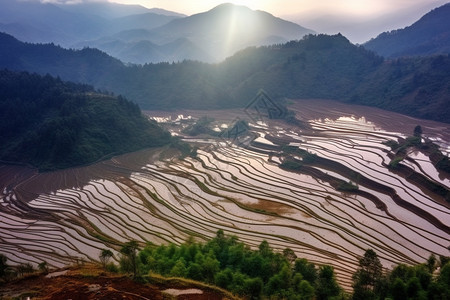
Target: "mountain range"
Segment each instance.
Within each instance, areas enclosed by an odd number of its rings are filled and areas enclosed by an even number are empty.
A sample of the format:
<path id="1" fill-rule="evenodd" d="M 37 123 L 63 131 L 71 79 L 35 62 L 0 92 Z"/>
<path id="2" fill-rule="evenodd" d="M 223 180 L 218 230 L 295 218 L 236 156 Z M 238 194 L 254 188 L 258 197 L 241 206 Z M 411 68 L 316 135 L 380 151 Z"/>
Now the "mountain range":
<path id="1" fill-rule="evenodd" d="M 280 15 L 283 18 L 313 29 L 317 32 L 327 34 L 333 34 L 340 33 L 348 38 L 352 43 L 363 44 L 383 32 L 406 27 L 414 23 L 425 14 L 435 8 L 444 5 L 449 0 L 439 0 L 411 1 L 405 2 L 394 0 L 381 11 L 375 7 L 370 7 L 367 2 L 355 2 L 355 5 L 350 5 L 344 10 L 335 8 L 339 2 L 328 2 L 325 6 L 320 9 L 312 10 L 302 10 L 294 11 L 290 14 Z M 357 15 L 350 9 L 356 7 L 356 3 L 361 4 L 360 9 L 366 7 L 365 14 L 362 9 Z M 372 2 L 380 5 L 384 0 Z M 345 6 L 340 5 L 342 9 Z"/>
<path id="2" fill-rule="evenodd" d="M 84 2 L 74 5 L 45 3 L 29 1 L 10 0 L 0 2 L 0 30 L 12 34 L 22 40 L 37 43 L 48 43 L 52 42 L 66 47 L 70 47 L 79 42 L 111 35 L 121 31 L 138 28 L 151 29 L 167 23 L 176 18 L 184 17 L 184 15 L 157 9 L 152 10 L 136 5 L 127 5 L 105 2 Z"/>
<path id="3" fill-rule="evenodd" d="M 251 47 L 238 52 L 221 63 L 211 64 L 193 61 L 139 65 L 127 65 L 97 49 L 68 50 L 52 44 L 34 44 L 24 43 L 7 34 L 0 34 L 0 67 L 18 71 L 27 71 L 58 76 L 62 79 L 92 85 L 96 88 L 120 94 L 137 103 L 144 109 L 216 109 L 234 107 L 245 107 L 260 89 L 265 89 L 277 102 L 283 99 L 322 98 L 374 106 L 417 117 L 449 122 L 450 57 L 446 55 L 398 59 L 394 61 L 386 60 L 361 46 L 352 45 L 344 36 L 310 35 L 301 40 L 269 46 Z"/>
<path id="4" fill-rule="evenodd" d="M 383 33 L 363 45 L 368 49 L 374 51 L 383 56 L 388 57 L 415 56 L 419 55 L 424 56 L 434 54 L 446 54 L 450 53 L 450 2 L 429 12 L 412 25 L 405 28 Z"/>
<path id="5" fill-rule="evenodd" d="M 86 1 L 69 5 L 13 0 L 0 2 L 0 32 L 6 32 L 23 41 L 35 43 L 54 43 L 67 48 L 81 49 L 87 47 L 99 49 L 124 62 L 138 64 L 192 60 L 207 62 L 219 62 L 239 51 L 247 47 L 286 43 L 291 40 L 299 40 L 304 36 L 315 32 L 299 25 L 276 17 L 264 11 L 255 11 L 243 6 L 228 4 L 222 4 L 208 11 L 188 16 L 161 9 L 150 9 L 137 5 L 128 5 L 99 1 Z M 395 57 L 416 55 L 445 54 L 450 51 L 450 3 L 431 11 L 409 27 L 383 33 L 362 45 L 384 57 Z M 333 22 L 325 19 L 321 23 Z"/>
<path id="6" fill-rule="evenodd" d="M 121 6 L 107 6 L 100 16 L 95 16 L 82 6 L 74 6 L 68 11 L 56 5 L 32 3 L 22 18 L 40 30 L 50 27 L 49 36 L 60 34 L 69 38 L 80 29 L 103 18 L 112 18 L 121 29 L 146 24 L 157 28 L 129 29 L 96 40 L 115 53 L 114 57 L 100 50 L 86 47 L 80 50 L 67 49 L 51 44 L 24 43 L 7 34 L 0 34 L 0 68 L 49 74 L 65 80 L 92 85 L 98 89 L 124 95 L 145 109 L 197 108 L 202 109 L 232 107 L 242 107 L 262 88 L 277 99 L 290 98 L 325 98 L 375 106 L 418 117 L 448 122 L 450 69 L 447 45 L 450 4 L 435 9 L 408 28 L 381 35 L 363 46 L 352 45 L 344 36 L 304 35 L 309 31 L 300 26 L 277 18 L 267 13 L 229 4 L 220 5 L 206 12 L 186 17 L 163 11 L 157 15 L 165 24 L 158 26 L 146 21 L 155 14 L 142 7 L 134 6 L 126 8 L 136 14 L 124 16 L 119 13 Z M 16 5 L 6 5 L 8 11 L 0 10 L 2 21 L 14 18 L 23 3 L 12 1 Z M 394 53 L 408 53 L 409 58 L 385 60 L 372 51 L 388 56 Z M 131 61 L 149 62 L 147 61 L 166 61 L 156 64 L 125 64 Z M 102 28 L 93 26 L 91 36 L 99 35 Z M 75 26 L 70 19 L 79 16 L 78 20 L 83 26 Z M 248 44 L 268 44 L 272 45 L 244 48 Z M 69 20 L 65 26 L 55 26 L 63 19 Z M 215 61 L 223 59 L 220 63 L 209 64 L 200 61 Z M 415 49 L 429 49 L 425 52 L 407 52 Z M 437 53 L 445 53 L 437 56 L 419 57 Z M 101 1 L 91 5 L 106 5 Z M 182 61 L 179 63 L 168 63 L 167 61 Z M 12 13 L 7 19 L 7 11 Z M 127 59 L 119 60 L 120 55 Z"/>
<path id="7" fill-rule="evenodd" d="M 86 47 L 97 48 L 127 63 L 136 63 L 140 64 L 167 61 L 181 61 L 185 59 L 199 60 L 207 62 L 218 62 L 246 47 L 283 43 L 293 39 L 299 39 L 313 31 L 291 22 L 275 17 L 267 12 L 251 10 L 247 7 L 228 4 L 222 4 L 206 12 L 188 16 L 160 9 L 149 9 L 135 5 L 125 5 L 106 2 L 85 2 L 69 5 L 11 0 L 0 2 L 0 31 L 6 32 L 24 41 L 36 43 L 54 43 L 69 48 L 80 49 Z"/>
<path id="8" fill-rule="evenodd" d="M 175 19 L 159 27 L 151 29 L 139 28 L 119 32 L 113 35 L 76 44 L 76 48 L 87 46 L 97 48 L 125 62 L 141 63 L 168 61 L 181 61 L 185 59 L 198 60 L 208 62 L 218 62 L 240 50 L 250 46 L 256 46 L 282 43 L 295 39 L 299 39 L 306 35 L 314 32 L 294 23 L 277 18 L 263 11 L 253 11 L 246 7 L 229 4 L 222 4 L 206 12 L 193 15 L 188 17 Z"/>

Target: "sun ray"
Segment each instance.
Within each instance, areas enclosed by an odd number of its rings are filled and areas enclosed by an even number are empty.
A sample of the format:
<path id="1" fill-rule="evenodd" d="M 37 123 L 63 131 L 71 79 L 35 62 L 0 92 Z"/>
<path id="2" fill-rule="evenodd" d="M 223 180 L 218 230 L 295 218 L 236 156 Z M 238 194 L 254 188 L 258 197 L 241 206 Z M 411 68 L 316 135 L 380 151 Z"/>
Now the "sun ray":
<path id="1" fill-rule="evenodd" d="M 238 14 L 237 9 L 233 8 L 231 15 L 229 19 L 229 23 L 227 24 L 228 28 L 227 33 L 225 40 L 225 44 L 224 49 L 225 54 L 230 53 L 233 49 L 234 43 L 233 43 L 238 30 L 237 25 L 237 17 L 238 19 L 237 12 Z"/>

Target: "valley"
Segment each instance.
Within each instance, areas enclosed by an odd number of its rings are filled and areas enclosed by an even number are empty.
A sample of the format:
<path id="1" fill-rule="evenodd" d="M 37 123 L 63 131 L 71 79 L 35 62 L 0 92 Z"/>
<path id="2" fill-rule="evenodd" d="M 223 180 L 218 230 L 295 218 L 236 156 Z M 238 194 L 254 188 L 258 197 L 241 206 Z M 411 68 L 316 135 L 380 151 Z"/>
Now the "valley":
<path id="1" fill-rule="evenodd" d="M 181 156 L 167 147 L 153 148 L 115 157 L 92 165 L 51 172 L 40 173 L 26 167 L 6 165 L 0 166 L 0 215 L 0 239 L 3 252 L 12 263 L 30 262 L 36 264 L 46 260 L 51 267 L 59 267 L 82 261 L 97 261 L 100 249 L 111 248 L 116 255 L 124 241 L 137 240 L 143 246 L 147 241 L 157 244 L 174 243 L 179 244 L 191 237 L 199 241 L 211 238 L 220 229 L 255 248 L 265 239 L 277 252 L 289 247 L 299 256 L 317 264 L 328 264 L 334 267 L 339 283 L 347 290 L 351 289 L 352 276 L 358 265 L 358 260 L 368 248 L 375 250 L 386 270 L 400 263 L 413 264 L 424 262 L 431 254 L 448 256 L 450 243 L 450 214 L 448 196 L 450 189 L 450 175 L 435 168 L 426 152 L 410 146 L 400 164 L 408 168 L 408 173 L 390 168 L 394 153 L 385 143 L 390 140 L 402 140 L 412 135 L 415 126 L 421 125 L 424 139 L 432 139 L 446 156 L 450 151 L 449 124 L 417 119 L 379 109 L 345 104 L 329 100 L 290 100 L 289 107 L 301 123 L 295 125 L 255 115 L 244 109 L 205 111 L 188 110 L 168 112 L 160 111 L 146 112 L 147 116 L 157 119 L 162 126 L 197 149 L 194 155 Z M 240 136 L 214 136 L 202 135 L 189 137 L 182 133 L 183 128 L 205 115 L 212 119 L 211 128 L 230 128 L 240 119 L 249 123 L 249 130 Z M 281 168 L 287 160 L 297 163 L 295 170 Z M 431 183 L 447 192 L 446 196 L 428 187 Z M 350 183 L 351 189 L 340 189 L 341 183 Z M 421 182 L 410 174 L 420 174 Z"/>

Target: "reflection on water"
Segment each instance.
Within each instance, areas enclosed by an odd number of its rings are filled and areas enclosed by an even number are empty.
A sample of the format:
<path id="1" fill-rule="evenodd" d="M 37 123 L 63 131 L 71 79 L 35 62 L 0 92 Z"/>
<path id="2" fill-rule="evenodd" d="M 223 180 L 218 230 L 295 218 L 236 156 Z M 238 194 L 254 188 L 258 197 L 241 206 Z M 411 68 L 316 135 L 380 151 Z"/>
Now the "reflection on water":
<path id="1" fill-rule="evenodd" d="M 109 180 L 116 181 L 124 177 L 129 178 L 133 172 L 141 168 L 150 162 L 155 161 L 159 155 L 162 149 L 149 149 L 115 157 L 111 159 L 88 166 L 75 168 L 52 172 L 38 173 L 36 170 L 24 167 L 0 165 L 0 186 L 2 190 L 14 188 L 16 195 L 23 201 L 29 201 L 43 194 L 53 193 L 59 190 L 70 189 L 81 189 L 94 180 L 111 179 Z"/>
<path id="2" fill-rule="evenodd" d="M 321 118 L 327 118 L 335 120 L 341 117 L 350 117 L 359 118 L 364 117 L 369 121 L 385 131 L 394 133 L 398 132 L 404 135 L 412 135 L 415 126 L 420 125 L 423 131 L 423 135 L 432 138 L 436 139 L 441 146 L 441 150 L 449 149 L 450 143 L 450 124 L 442 123 L 434 121 L 419 119 L 383 110 L 376 108 L 358 105 L 350 105 L 330 100 L 322 100 L 313 99 L 309 100 L 299 100 L 289 107 L 295 111 L 297 116 L 304 120 L 313 120 Z"/>
<path id="3" fill-rule="evenodd" d="M 450 140 L 448 125 L 414 119 L 383 111 L 328 102 L 301 101 L 292 106 L 298 116 L 310 121 L 312 130 L 273 121 L 253 125 L 251 129 L 258 138 L 247 149 L 230 145 L 224 141 L 193 139 L 199 147 L 197 158 L 177 158 L 162 154 L 165 149 L 151 149 L 120 156 L 94 165 L 55 172 L 39 174 L 34 170 L 15 166 L 0 166 L 0 253 L 5 253 L 12 262 L 30 261 L 36 265 L 44 260 L 55 266 L 71 263 L 73 259 L 96 260 L 100 248 L 119 249 L 120 244 L 131 239 L 161 243 L 171 242 L 182 243 L 189 235 L 201 239 L 214 236 L 218 228 L 236 236 L 255 248 L 264 238 L 276 249 L 291 248 L 300 256 L 317 263 L 328 263 L 335 267 L 340 283 L 347 287 L 351 285 L 351 274 L 356 268 L 359 256 L 368 248 L 374 249 L 387 267 L 400 262 L 407 263 L 423 262 L 431 253 L 447 255 L 450 242 L 450 210 L 441 197 L 424 191 L 413 182 L 386 168 L 390 161 L 389 150 L 382 142 L 411 134 L 418 122 L 424 129 L 424 135 L 437 138 L 443 144 Z M 331 161 L 351 172 L 320 166 L 310 167 L 321 176 L 286 171 L 278 168 L 283 159 L 276 145 L 276 139 L 318 155 Z M 404 162 L 412 169 L 450 189 L 448 177 L 442 178 L 422 152 L 409 152 L 410 160 Z M 360 178 L 356 182 L 360 192 L 355 194 L 338 191 L 326 177 L 348 182 L 350 172 L 360 173 Z M 186 120 L 182 113 L 176 113 L 172 119 L 166 118 L 159 112 L 162 120 Z M 218 127 L 230 122 L 220 118 Z M 189 116 L 201 117 L 189 111 Z M 217 112 L 222 117 L 228 112 Z M 230 113 L 230 121 L 236 118 Z"/>

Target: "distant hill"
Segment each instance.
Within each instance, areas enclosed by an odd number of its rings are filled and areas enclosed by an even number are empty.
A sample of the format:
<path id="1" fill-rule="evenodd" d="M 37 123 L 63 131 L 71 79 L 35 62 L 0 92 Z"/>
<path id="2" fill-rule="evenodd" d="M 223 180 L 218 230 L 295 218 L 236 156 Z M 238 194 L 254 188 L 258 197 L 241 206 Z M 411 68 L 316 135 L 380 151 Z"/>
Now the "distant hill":
<path id="1" fill-rule="evenodd" d="M 423 56 L 435 54 L 446 54 L 450 53 L 450 2 L 429 12 L 416 22 L 410 26 L 406 28 L 383 33 L 364 44 L 364 47 L 386 57 L 417 56 Z"/>
<path id="2" fill-rule="evenodd" d="M 186 17 L 186 15 L 179 13 L 159 8 L 152 8 L 148 10 L 151 12 L 157 14 L 169 16 L 184 17 Z"/>
<path id="3" fill-rule="evenodd" d="M 276 37 L 278 41 L 286 42 L 290 40 L 296 40 L 300 39 L 307 34 L 314 33 L 311 30 L 304 28 L 299 25 L 276 17 L 264 11 L 254 11 L 244 6 L 240 6 L 231 4 L 222 4 L 206 12 L 175 20 L 151 31 L 160 38 L 153 42 L 160 43 L 166 43 L 172 40 L 184 37 L 189 39 L 212 56 L 216 61 L 220 61 L 236 52 L 249 46 L 258 46 L 265 45 Z"/>
<path id="4" fill-rule="evenodd" d="M 121 32 L 126 30 L 139 29 L 150 30 L 157 27 L 164 25 L 171 21 L 180 18 L 175 16 L 169 16 L 148 12 L 148 13 L 129 15 L 124 17 L 113 19 L 106 23 L 109 28 L 108 31 L 112 33 L 116 33 Z"/>
<path id="5" fill-rule="evenodd" d="M 56 4 L 31 1 L 9 0 L 0 2 L 0 31 L 9 33 L 24 41 L 38 43 L 54 43 L 70 47 L 82 41 L 96 39 L 114 34 L 121 31 L 140 28 L 145 29 L 151 29 L 165 24 L 175 19 L 184 16 L 166 11 L 161 14 L 141 6 L 120 4 L 103 1 L 84 2 L 72 4 Z"/>
<path id="6" fill-rule="evenodd" d="M 0 130 L 2 137 L 2 146 L 0 150 L 0 161 L 29 164 L 42 170 L 48 170 L 75 166 L 91 163 L 110 156 L 133 151 L 148 147 L 164 145 L 170 141 L 170 134 L 159 127 L 156 123 L 148 121 L 142 114 L 137 105 L 121 97 L 116 97 L 96 92 L 89 86 L 63 82 L 48 75 L 43 77 L 35 74 L 0 71 Z"/>
<path id="7" fill-rule="evenodd" d="M 249 46 L 258 46 L 276 43 L 284 43 L 290 40 L 299 40 L 305 35 L 314 32 L 294 23 L 277 18 L 266 12 L 251 10 L 247 7 L 230 4 L 222 4 L 206 12 L 183 18 L 177 18 L 161 26 L 152 29 L 146 28 L 142 25 L 129 30 L 123 26 L 124 30 L 113 35 L 94 40 L 83 41 L 73 46 L 78 47 L 88 46 L 98 48 L 123 61 L 142 64 L 147 62 L 180 61 L 187 59 L 193 59 L 208 62 L 218 62 Z M 127 54 L 128 49 L 134 49 L 134 55 Z M 151 49 L 141 46 L 151 44 L 155 45 Z M 181 45 L 180 40 L 184 41 Z"/>
<path id="8" fill-rule="evenodd" d="M 450 57 L 446 55 L 423 58 L 412 58 L 387 61 L 362 47 L 353 45 L 344 36 L 310 35 L 301 40 L 270 46 L 250 47 L 237 53 L 219 64 L 210 64 L 193 61 L 127 66 L 97 49 L 67 50 L 51 44 L 39 45 L 23 43 L 6 34 L 0 34 L 0 67 L 16 70 L 25 70 L 58 76 L 65 80 L 91 84 L 102 90 L 107 90 L 124 95 L 144 109 L 212 109 L 236 107 L 245 107 L 254 97 L 259 89 L 263 89 L 275 99 L 325 98 L 378 107 L 417 117 L 449 122 Z"/>
<path id="9" fill-rule="evenodd" d="M 69 4 L 63 2 L 58 4 L 58 1 L 54 1 L 56 6 L 65 11 L 76 14 L 87 15 L 94 15 L 102 18 L 103 19 L 113 19 L 125 17 L 132 15 L 136 15 L 154 12 L 149 9 L 140 5 L 128 5 L 122 4 L 106 1 L 73 1 Z"/>
<path id="10" fill-rule="evenodd" d="M 156 8 L 150 9 L 137 5 L 128 5 L 99 1 L 86 1 L 70 4 L 54 4 L 50 2 L 9 0 L 0 2 L 0 32 L 6 32 L 23 41 L 35 43 L 53 43 L 68 48 L 81 49 L 85 47 L 97 48 L 127 63 L 142 64 L 156 62 L 169 62 L 190 59 L 208 62 L 218 62 L 249 46 L 258 46 L 284 42 L 301 38 L 312 31 L 290 22 L 275 17 L 263 11 L 253 11 L 246 7 L 229 4 L 222 4 L 206 12 L 187 17 L 178 13 Z"/>
<path id="11" fill-rule="evenodd" d="M 118 58 L 122 61 L 128 63 L 140 64 L 166 62 L 176 62 L 186 60 L 209 61 L 214 61 L 214 58 L 187 38 L 179 38 L 164 44 L 158 44 L 151 42 L 153 35 L 150 31 L 143 29 L 134 29 L 120 32 L 112 36 L 103 38 L 93 41 L 82 42 L 77 44 L 75 48 L 82 48 L 86 46 L 99 49 L 114 57 Z"/>
<path id="12" fill-rule="evenodd" d="M 0 68 L 5 68 L 17 71 L 26 71 L 35 72 L 44 75 L 48 73 L 54 76 L 58 76 L 65 80 L 76 82 L 93 84 L 98 87 L 103 87 L 108 86 L 109 78 L 110 74 L 121 74 L 125 68 L 124 64 L 120 61 L 96 49 L 86 48 L 82 50 L 68 50 L 53 44 L 36 44 L 24 43 L 7 34 L 0 33 Z"/>
<path id="13" fill-rule="evenodd" d="M 55 5 L 48 3 L 42 3 L 39 1 L 27 1 L 9 0 L 7 1 L 0 1 L 0 31 L 7 32 L 16 36 L 23 40 L 31 42 L 54 42 L 67 45 L 76 35 L 77 39 L 85 39 L 97 35 L 103 34 L 101 27 L 101 20 L 97 17 L 85 15 L 80 15 L 65 11 Z"/>

